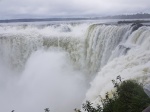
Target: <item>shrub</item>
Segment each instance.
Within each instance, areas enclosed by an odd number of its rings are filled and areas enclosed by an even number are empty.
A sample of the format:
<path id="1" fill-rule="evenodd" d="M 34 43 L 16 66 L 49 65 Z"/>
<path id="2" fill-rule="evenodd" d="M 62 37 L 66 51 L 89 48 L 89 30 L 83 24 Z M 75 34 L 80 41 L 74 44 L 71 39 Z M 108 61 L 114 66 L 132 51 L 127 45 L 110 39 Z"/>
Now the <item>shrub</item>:
<path id="1" fill-rule="evenodd" d="M 114 97 L 110 98 L 108 92 L 106 94 L 104 99 L 101 98 L 102 107 L 101 105 L 97 105 L 97 107 L 93 107 L 91 102 L 89 101 L 85 101 L 87 102 L 82 105 L 83 110 L 89 112 L 140 112 L 145 109 L 149 104 L 150 106 L 150 99 L 145 93 L 143 89 L 142 84 L 140 84 L 137 82 L 133 80 L 121 81 L 121 77 L 119 75 L 116 80 L 112 80 L 113 85 L 116 90 L 116 92 L 112 93 Z M 78 108 L 78 112 L 82 112 L 79 110 Z"/>

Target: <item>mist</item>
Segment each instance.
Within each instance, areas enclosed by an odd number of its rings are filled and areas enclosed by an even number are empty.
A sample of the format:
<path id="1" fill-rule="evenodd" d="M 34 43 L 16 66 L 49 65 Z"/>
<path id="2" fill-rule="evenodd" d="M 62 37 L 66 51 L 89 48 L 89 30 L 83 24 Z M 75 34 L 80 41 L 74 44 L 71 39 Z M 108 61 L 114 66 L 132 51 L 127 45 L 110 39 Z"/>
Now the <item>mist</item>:
<path id="1" fill-rule="evenodd" d="M 14 110 L 17 112 L 44 112 L 44 108 L 48 108 L 53 112 L 73 112 L 75 108 L 80 108 L 80 106 L 85 96 L 84 96 L 87 89 L 86 81 L 83 74 L 80 72 L 76 70 L 74 70 L 73 66 L 69 63 L 67 53 L 58 51 L 48 51 L 40 50 L 33 53 L 32 54 L 26 63 L 25 67 L 22 73 L 21 74 L 17 74 L 10 70 L 6 67 L 0 63 L 0 69 L 1 67 L 0 74 L 0 100 L 1 98 L 0 103 L 1 106 L 0 111 L 3 112 L 11 112 L 9 111 Z"/>

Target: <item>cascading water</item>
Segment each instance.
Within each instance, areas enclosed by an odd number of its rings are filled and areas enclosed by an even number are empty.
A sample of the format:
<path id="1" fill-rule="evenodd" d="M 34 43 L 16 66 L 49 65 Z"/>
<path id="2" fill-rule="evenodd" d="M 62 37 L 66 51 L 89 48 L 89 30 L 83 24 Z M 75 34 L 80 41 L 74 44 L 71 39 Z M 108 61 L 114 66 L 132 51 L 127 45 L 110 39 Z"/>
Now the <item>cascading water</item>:
<path id="1" fill-rule="evenodd" d="M 115 49 L 118 44 L 124 41 L 124 40 L 128 35 L 128 31 L 130 31 L 130 26 L 128 25 L 118 26 L 112 25 L 114 26 L 108 25 L 93 25 L 89 28 L 88 32 L 85 45 L 85 62 L 88 70 L 91 70 L 88 72 L 94 73 L 99 71 L 101 67 L 102 67 L 107 64 L 108 61 L 111 55 L 113 50 Z"/>
<path id="2" fill-rule="evenodd" d="M 95 77 L 91 83 L 91 87 L 86 94 L 86 100 L 89 100 L 95 103 L 99 103 L 99 95 L 104 95 L 105 91 L 110 91 L 112 87 L 111 80 L 116 78 L 119 74 L 124 80 L 132 78 L 139 80 L 145 84 L 150 81 L 150 44 L 150 28 L 147 26 L 143 26 L 133 31 L 133 25 L 115 25 L 93 24 L 94 25 L 86 24 L 63 24 L 61 25 L 41 25 L 37 26 L 27 25 L 18 25 L 14 26 L 4 25 L 0 26 L 0 64 L 1 68 L 0 79 L 2 91 L 0 94 L 2 100 L 0 102 L 1 105 L 9 105 L 3 107 L 0 111 L 8 111 L 13 108 L 18 108 L 18 110 L 23 112 L 30 111 L 40 112 L 43 109 L 50 106 L 54 112 L 71 112 L 75 107 L 79 106 L 84 98 L 84 95 L 89 83 L 89 79 Z M 17 73 L 19 75 L 11 75 Z M 4 78 L 7 81 L 3 81 Z"/>
<path id="3" fill-rule="evenodd" d="M 82 65 L 78 63 L 83 57 L 81 53 L 83 48 L 84 33 L 89 25 L 84 24 L 78 25 L 69 25 L 65 25 L 32 26 L 28 25 L 22 26 L 18 25 L 14 26 L 0 26 L 0 88 L 0 100 L 0 111 L 3 112 L 14 110 L 21 112 L 42 112 L 46 108 L 50 108 L 51 111 L 56 112 L 73 112 L 75 107 L 80 107 L 86 91 L 87 86 L 85 78 L 82 72 L 80 72 L 78 68 Z M 74 68 L 73 63 L 75 66 Z"/>
<path id="4" fill-rule="evenodd" d="M 66 51 L 70 53 L 69 54 L 73 62 L 79 62 L 80 57 L 81 57 L 79 52 L 81 52 L 84 38 L 84 33 L 88 25 L 74 26 L 67 25 L 45 26 L 46 27 L 30 26 L 30 25 L 25 27 L 21 26 L 1 26 L 0 29 L 1 30 L 0 35 L 0 46 L 1 44 L 0 50 L 0 54 L 1 58 L 11 66 L 9 67 L 15 67 L 15 69 L 20 69 L 24 67 L 25 63 L 31 54 L 33 52 L 38 50 L 39 49 L 43 49 L 58 48 Z M 79 67 L 81 64 L 79 65 L 78 63 Z"/>
<path id="5" fill-rule="evenodd" d="M 114 51 L 112 53 L 106 66 L 105 66 L 98 72 L 96 77 L 95 78 L 91 83 L 91 87 L 86 94 L 86 100 L 89 100 L 95 103 L 96 104 L 100 102 L 99 94 L 100 95 L 104 96 L 106 92 L 110 92 L 113 87 L 111 80 L 114 79 L 119 75 L 123 78 L 123 80 L 131 79 L 135 79 L 141 82 L 145 85 L 145 84 L 150 83 L 150 27 L 146 26 L 142 26 L 144 27 L 141 27 L 137 30 L 133 32 L 132 31 L 132 26 L 130 29 L 129 33 L 128 33 L 125 41 L 121 41 Z"/>

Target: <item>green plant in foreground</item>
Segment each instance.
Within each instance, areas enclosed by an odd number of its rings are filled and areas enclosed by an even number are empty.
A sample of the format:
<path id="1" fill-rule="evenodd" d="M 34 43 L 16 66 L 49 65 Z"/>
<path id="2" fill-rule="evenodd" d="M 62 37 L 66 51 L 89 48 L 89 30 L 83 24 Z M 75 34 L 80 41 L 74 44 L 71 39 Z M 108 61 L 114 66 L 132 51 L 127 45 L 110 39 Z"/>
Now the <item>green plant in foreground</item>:
<path id="1" fill-rule="evenodd" d="M 101 105 L 97 105 L 97 107 L 93 107 L 91 102 L 89 101 L 85 101 L 87 102 L 83 104 L 82 107 L 83 110 L 89 112 L 142 112 L 149 104 L 150 106 L 150 99 L 145 93 L 143 89 L 142 85 L 137 82 L 133 80 L 122 81 L 120 76 L 118 76 L 116 80 L 112 80 L 113 85 L 116 90 L 116 92 L 112 92 L 113 96 L 112 98 L 109 97 L 109 93 L 107 92 L 104 99 L 101 98 L 102 107 Z M 75 112 L 82 112 L 78 109 L 75 110 L 79 110 Z"/>

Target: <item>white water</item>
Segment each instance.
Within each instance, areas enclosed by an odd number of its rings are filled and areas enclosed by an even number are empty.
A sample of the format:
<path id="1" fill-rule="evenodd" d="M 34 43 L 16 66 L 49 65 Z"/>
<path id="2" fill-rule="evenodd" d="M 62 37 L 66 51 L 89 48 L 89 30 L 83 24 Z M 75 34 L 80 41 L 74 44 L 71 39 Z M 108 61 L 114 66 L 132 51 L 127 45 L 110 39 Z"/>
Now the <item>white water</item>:
<path id="1" fill-rule="evenodd" d="M 9 111 L 13 109 L 24 112 L 29 111 L 40 112 L 49 107 L 52 112 L 71 112 L 74 108 L 79 107 L 84 99 L 89 100 L 95 103 L 99 103 L 99 95 L 103 95 L 112 88 L 111 80 L 116 78 L 119 74 L 124 80 L 132 78 L 139 80 L 145 84 L 150 82 L 150 28 L 145 26 L 144 26 L 133 32 L 131 25 L 100 25 L 96 24 L 92 25 L 88 24 L 64 24 L 60 25 L 36 26 L 28 25 L 9 25 L 0 26 L 0 75 L 1 90 L 0 97 L 0 105 L 3 105 L 0 111 Z M 89 86 L 89 80 L 94 79 L 91 83 L 91 87 L 86 94 L 86 91 Z"/>
<path id="2" fill-rule="evenodd" d="M 85 36 L 84 35 L 89 25 L 87 24 L 83 24 L 77 25 L 65 24 L 61 24 L 59 25 L 43 25 L 45 26 L 40 25 L 38 26 L 34 25 L 30 25 L 4 26 L 0 26 L 0 38 L 1 36 L 0 43 L 1 46 L 0 49 L 1 58 L 7 63 L 9 63 L 8 67 L 9 66 L 12 68 L 19 69 L 24 67 L 25 63 L 29 57 L 31 53 L 38 50 L 39 49 L 44 48 L 42 49 L 47 49 L 55 47 L 68 51 L 74 62 L 79 62 L 80 53 L 79 53 L 82 49 L 81 45 L 83 45 L 82 42 L 83 41 Z M 79 54 L 77 55 L 76 55 L 77 53 Z"/>
<path id="3" fill-rule="evenodd" d="M 42 112 L 45 108 L 49 108 L 53 112 L 73 112 L 75 108 L 80 108 L 83 99 L 84 99 L 87 88 L 86 78 L 84 77 L 83 73 L 78 70 L 76 70 L 70 60 L 75 63 L 79 57 L 75 55 L 82 49 L 77 49 L 82 41 L 83 35 L 85 32 L 88 25 L 84 25 L 78 26 L 65 25 L 55 26 L 44 26 L 42 29 L 41 26 L 26 26 L 24 29 L 24 26 L 1 26 L 0 35 L 0 57 L 1 55 L 0 64 L 0 98 L 0 111 L 3 112 L 14 110 L 18 112 Z"/>
<path id="4" fill-rule="evenodd" d="M 90 27 L 87 36 L 85 46 L 85 51 L 86 65 L 88 70 L 89 68 L 91 73 L 92 73 L 96 71 L 99 71 L 101 67 L 102 67 L 107 64 L 108 61 L 111 55 L 113 50 L 115 49 L 118 44 L 124 41 L 124 40 L 128 35 L 128 31 L 130 31 L 130 26 L 128 25 L 118 26 L 112 25 L 114 26 L 108 25 L 93 25 L 91 26 Z"/>
<path id="5" fill-rule="evenodd" d="M 145 85 L 145 84 L 150 83 L 150 28 L 148 27 L 143 26 L 136 31 L 129 35 L 128 39 L 122 43 L 113 51 L 112 56 L 113 57 L 115 56 L 116 58 L 112 60 L 110 56 L 110 59 L 113 61 L 110 61 L 107 65 L 102 68 L 100 72 L 98 72 L 96 77 L 95 78 L 91 83 L 91 87 L 86 94 L 86 100 L 89 100 L 95 103 L 95 104 L 100 102 L 100 98 L 99 95 L 103 95 L 101 96 L 104 97 L 106 92 L 110 92 L 113 87 L 112 83 L 111 82 L 112 79 L 116 79 L 116 78 L 119 74 L 123 79 L 124 80 L 130 79 L 134 79 L 139 81 Z M 129 50 L 127 54 L 123 56 L 125 49 Z M 121 48 L 120 45 L 122 46 L 123 45 L 125 47 Z"/>
<path id="6" fill-rule="evenodd" d="M 82 73 L 76 70 L 76 72 L 73 68 L 68 62 L 67 57 L 65 52 L 47 51 L 38 51 L 34 53 L 33 53 L 27 62 L 24 70 L 21 74 L 17 74 L 20 76 L 15 76 L 16 74 L 11 73 L 7 74 L 7 73 L 0 74 L 1 78 L 0 79 L 1 84 L 0 103 L 1 106 L 0 111 L 3 112 L 8 112 L 14 109 L 15 110 L 19 112 L 40 112 L 44 111 L 45 108 L 50 108 L 51 111 L 56 112 L 73 112 L 74 107 L 80 107 L 82 100 L 85 96 L 84 96 L 87 86 L 86 88 L 85 78 L 84 78 Z"/>

